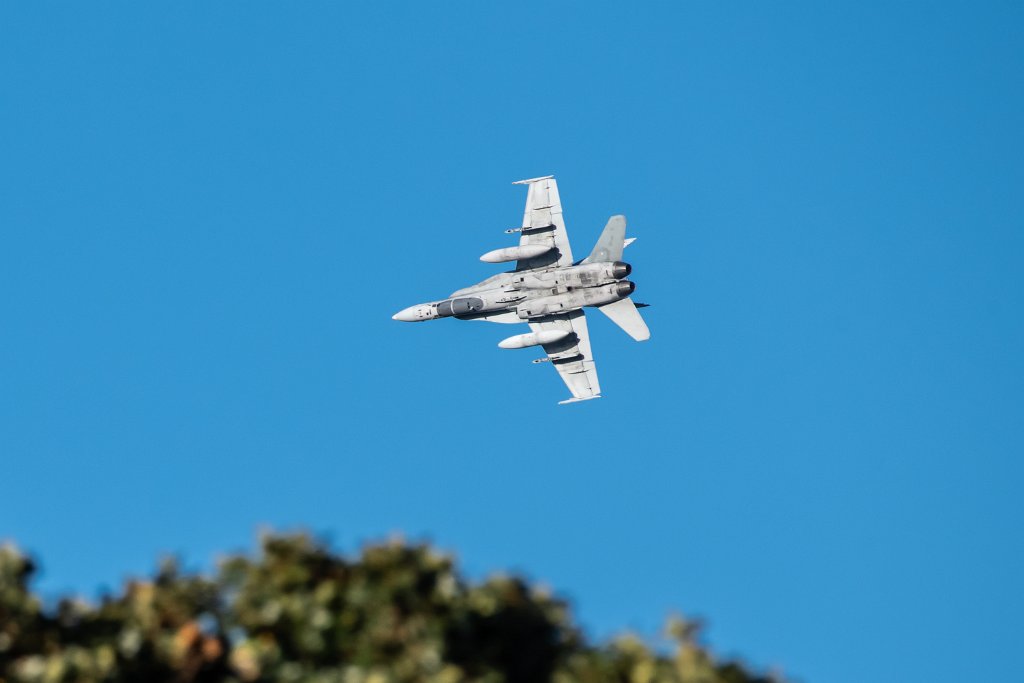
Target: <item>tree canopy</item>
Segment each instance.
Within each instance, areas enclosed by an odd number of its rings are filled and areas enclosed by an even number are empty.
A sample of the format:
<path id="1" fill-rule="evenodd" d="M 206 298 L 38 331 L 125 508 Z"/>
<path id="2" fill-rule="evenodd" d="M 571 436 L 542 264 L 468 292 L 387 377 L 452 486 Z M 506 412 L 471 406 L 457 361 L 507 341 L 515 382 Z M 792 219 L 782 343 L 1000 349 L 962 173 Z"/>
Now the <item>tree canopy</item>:
<path id="1" fill-rule="evenodd" d="M 452 557 L 424 544 L 393 542 L 366 546 L 357 557 L 347 558 L 305 534 L 263 536 L 257 556 L 230 555 L 210 575 L 184 571 L 175 560 L 164 560 L 152 578 L 127 582 L 118 593 L 104 596 L 94 604 L 68 596 L 49 606 L 30 588 L 36 564 L 12 545 L 0 546 L 0 683 L 89 683 L 94 682 L 241 683 L 286 682 L 327 683 L 769 683 L 778 679 L 754 673 L 738 662 L 717 660 L 699 641 L 699 624 L 674 617 L 666 626 L 673 647 L 658 650 L 636 636 L 622 636 L 603 643 L 590 643 L 573 621 L 567 603 L 519 577 L 499 576 L 475 583 L 460 574 Z"/>

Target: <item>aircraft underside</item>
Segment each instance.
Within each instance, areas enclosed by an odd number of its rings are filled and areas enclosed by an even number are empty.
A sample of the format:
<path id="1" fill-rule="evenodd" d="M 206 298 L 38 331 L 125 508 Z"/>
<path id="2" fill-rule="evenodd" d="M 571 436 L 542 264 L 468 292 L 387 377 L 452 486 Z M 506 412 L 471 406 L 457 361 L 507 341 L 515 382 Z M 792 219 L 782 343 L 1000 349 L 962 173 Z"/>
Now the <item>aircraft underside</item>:
<path id="1" fill-rule="evenodd" d="M 631 297 L 636 285 L 628 279 L 633 267 L 621 260 L 624 248 L 634 240 L 625 238 L 626 222 L 624 216 L 612 216 L 588 257 L 574 264 L 563 220 L 557 185 L 552 176 L 517 182 L 530 187 L 522 227 L 505 231 L 520 234 L 520 245 L 487 251 L 480 260 L 491 263 L 517 261 L 515 270 L 495 275 L 475 285 L 458 290 L 445 299 L 411 306 L 392 316 L 396 321 L 417 322 L 448 317 L 506 323 L 526 322 L 532 332 L 507 338 L 498 343 L 500 348 L 513 349 L 541 346 L 548 355 L 533 362 L 551 362 L 574 396 L 563 403 L 601 397 L 583 309 L 595 306 L 639 342 L 651 336 Z"/>

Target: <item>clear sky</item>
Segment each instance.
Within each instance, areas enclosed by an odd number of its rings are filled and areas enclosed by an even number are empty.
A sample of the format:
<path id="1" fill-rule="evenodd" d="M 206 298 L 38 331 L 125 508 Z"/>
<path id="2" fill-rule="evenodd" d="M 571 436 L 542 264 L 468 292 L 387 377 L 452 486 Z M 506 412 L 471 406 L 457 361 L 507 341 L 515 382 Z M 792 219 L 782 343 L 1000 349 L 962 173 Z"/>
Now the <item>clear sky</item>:
<path id="1" fill-rule="evenodd" d="M 181 553 L 192 568 L 210 567 L 221 550 L 252 548 L 259 526 L 313 529 L 346 551 L 399 530 L 456 552 L 473 576 L 513 568 L 555 588 L 595 637 L 632 628 L 651 635 L 671 610 L 708 617 L 712 647 L 811 682 L 1006 680 L 1019 677 L 1020 617 L 1024 604 L 1024 361 L 1024 133 L 1024 7 L 1019 3 L 391 3 L 107 3 L 4 3 L 0 8 L 0 533 L 43 558 L 42 591 L 92 593 L 150 569 L 161 552 Z M 498 271 L 477 256 L 514 242 L 502 229 L 519 224 L 526 191 L 511 180 L 555 173 L 576 252 L 587 253 L 609 214 L 624 213 L 637 242 L 627 252 L 654 338 L 638 345 L 601 316 L 588 316 L 605 399 L 558 407 L 568 391 L 535 351 L 499 351 L 497 341 L 526 328 L 447 320 L 415 325 L 390 320 L 398 308 L 440 297 Z"/>

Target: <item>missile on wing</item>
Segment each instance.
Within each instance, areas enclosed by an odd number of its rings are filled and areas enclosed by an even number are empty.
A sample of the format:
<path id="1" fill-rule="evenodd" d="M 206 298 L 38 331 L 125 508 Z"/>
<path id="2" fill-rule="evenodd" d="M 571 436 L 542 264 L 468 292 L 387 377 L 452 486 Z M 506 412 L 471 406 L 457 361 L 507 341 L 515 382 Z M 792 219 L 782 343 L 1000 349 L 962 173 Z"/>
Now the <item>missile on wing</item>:
<path id="1" fill-rule="evenodd" d="M 505 349 L 517 349 L 546 344 L 552 344 L 566 338 L 571 332 L 567 330 L 544 330 L 542 331 L 529 333 L 513 336 L 505 339 L 498 344 L 499 347 Z"/>

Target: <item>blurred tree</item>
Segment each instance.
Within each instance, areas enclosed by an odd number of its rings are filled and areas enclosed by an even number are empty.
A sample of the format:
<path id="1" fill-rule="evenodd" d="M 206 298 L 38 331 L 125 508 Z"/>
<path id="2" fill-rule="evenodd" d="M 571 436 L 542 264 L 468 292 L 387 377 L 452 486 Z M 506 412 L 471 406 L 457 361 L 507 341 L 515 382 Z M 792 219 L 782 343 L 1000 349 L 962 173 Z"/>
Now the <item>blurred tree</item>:
<path id="1" fill-rule="evenodd" d="M 475 585 L 460 577 L 451 558 L 424 545 L 395 542 L 367 547 L 351 561 L 304 534 L 265 536 L 258 558 L 236 555 L 223 560 L 213 577 L 182 573 L 174 561 L 165 561 L 151 581 L 128 581 L 120 595 L 104 597 L 97 606 L 66 598 L 47 611 L 28 588 L 36 566 L 13 546 L 0 546 L 0 683 L 91 683 L 95 682 L 200 683 L 548 683 L 768 683 L 778 679 L 756 675 L 737 662 L 719 662 L 698 642 L 699 624 L 675 618 L 666 627 L 675 649 L 670 653 L 656 651 L 636 637 L 628 636 L 600 645 L 589 644 L 572 622 L 566 603 L 516 577 L 496 577 Z"/>

